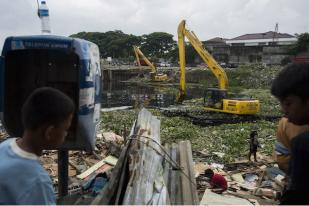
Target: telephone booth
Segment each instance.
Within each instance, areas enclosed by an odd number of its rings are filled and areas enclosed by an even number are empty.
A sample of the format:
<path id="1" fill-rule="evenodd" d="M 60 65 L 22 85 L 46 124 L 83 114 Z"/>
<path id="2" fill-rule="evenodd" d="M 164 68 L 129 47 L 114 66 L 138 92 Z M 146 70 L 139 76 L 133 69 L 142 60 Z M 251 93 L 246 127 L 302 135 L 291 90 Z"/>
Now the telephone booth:
<path id="1" fill-rule="evenodd" d="M 38 35 L 36 36 L 27 36 L 9 37 L 5 40 L 0 61 L 0 118 L 8 134 L 12 137 L 20 137 L 23 133 L 23 128 L 21 118 L 21 109 L 24 102 L 31 92 L 37 88 L 45 86 L 56 88 L 67 94 L 76 103 L 76 109 L 74 117 L 65 142 L 61 147 L 54 149 L 83 150 L 89 151 L 93 149 L 95 145 L 96 129 L 100 119 L 100 97 L 101 93 L 100 88 L 101 74 L 99 56 L 99 50 L 97 45 L 88 41 L 81 39 L 49 35 Z"/>

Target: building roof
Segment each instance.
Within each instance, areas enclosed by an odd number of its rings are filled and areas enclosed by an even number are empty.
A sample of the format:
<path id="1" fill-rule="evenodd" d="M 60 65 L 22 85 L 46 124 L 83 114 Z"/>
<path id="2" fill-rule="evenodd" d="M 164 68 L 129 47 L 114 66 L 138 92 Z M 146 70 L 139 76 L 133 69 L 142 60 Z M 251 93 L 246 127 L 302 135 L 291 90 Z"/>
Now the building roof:
<path id="1" fill-rule="evenodd" d="M 215 38 L 210 39 L 205 42 L 207 43 L 225 43 L 227 39 L 219 37 L 215 37 Z"/>
<path id="2" fill-rule="evenodd" d="M 247 34 L 236 37 L 229 40 L 244 40 L 261 39 L 270 39 L 274 38 L 274 35 L 277 38 L 292 38 L 295 36 L 285 33 L 276 33 L 272 31 L 269 31 L 265 33 L 259 33 Z"/>

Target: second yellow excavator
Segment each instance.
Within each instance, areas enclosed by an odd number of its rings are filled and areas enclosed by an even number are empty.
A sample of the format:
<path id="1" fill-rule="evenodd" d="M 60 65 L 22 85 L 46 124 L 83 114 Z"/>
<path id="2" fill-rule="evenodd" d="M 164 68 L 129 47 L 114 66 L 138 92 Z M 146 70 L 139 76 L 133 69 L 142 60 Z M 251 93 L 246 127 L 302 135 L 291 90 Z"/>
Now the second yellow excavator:
<path id="1" fill-rule="evenodd" d="M 206 110 L 210 111 L 227 113 L 243 115 L 249 115 L 258 113 L 260 109 L 260 104 L 258 100 L 246 98 L 247 99 L 239 98 L 228 98 L 228 94 L 227 90 L 228 84 L 228 79 L 226 74 L 224 70 L 208 52 L 204 47 L 193 31 L 190 31 L 185 28 L 185 20 L 182 20 L 178 27 L 178 42 L 179 52 L 180 74 L 180 87 L 176 99 L 179 102 L 183 102 L 186 93 L 185 64 L 186 66 L 185 57 L 185 36 L 197 52 L 217 79 L 219 88 L 208 88 L 204 97 L 205 107 Z"/>
<path id="2" fill-rule="evenodd" d="M 137 46 L 133 46 L 134 51 L 138 65 L 141 67 L 141 64 L 139 56 L 141 56 L 143 60 L 151 69 L 150 76 L 152 81 L 161 82 L 167 81 L 168 79 L 167 75 L 166 74 L 158 73 L 158 71 L 154 64 L 151 63 Z"/>

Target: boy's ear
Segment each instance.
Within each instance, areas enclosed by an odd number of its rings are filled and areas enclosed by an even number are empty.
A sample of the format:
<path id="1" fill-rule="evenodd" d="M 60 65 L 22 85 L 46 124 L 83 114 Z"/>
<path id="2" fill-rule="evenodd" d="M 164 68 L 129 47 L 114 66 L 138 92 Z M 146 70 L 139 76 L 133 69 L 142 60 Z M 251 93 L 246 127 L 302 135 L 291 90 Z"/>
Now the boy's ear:
<path id="1" fill-rule="evenodd" d="M 49 141 L 52 139 L 52 134 L 54 127 L 53 125 L 50 125 L 46 127 L 44 135 L 45 139 Z"/>

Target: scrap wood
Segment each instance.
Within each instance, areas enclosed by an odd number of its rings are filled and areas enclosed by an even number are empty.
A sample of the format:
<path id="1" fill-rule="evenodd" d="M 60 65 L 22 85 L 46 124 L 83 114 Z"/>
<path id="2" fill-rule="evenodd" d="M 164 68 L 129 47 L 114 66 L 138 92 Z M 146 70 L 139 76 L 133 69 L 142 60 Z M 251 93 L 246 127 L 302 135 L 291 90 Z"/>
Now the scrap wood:
<path id="1" fill-rule="evenodd" d="M 168 191 L 168 195 L 170 200 L 170 205 L 184 205 L 182 204 L 190 205 L 199 204 L 199 200 L 198 196 L 197 191 L 204 192 L 208 184 L 205 180 L 206 178 L 200 175 L 196 178 L 200 179 L 200 184 L 196 186 L 195 174 L 193 164 L 191 147 L 191 143 L 187 140 L 188 141 L 182 141 L 177 144 L 173 142 L 171 145 L 165 144 L 166 156 L 169 161 L 165 161 L 164 166 L 164 179 L 166 183 Z M 201 181 L 203 182 L 201 185 Z"/>
<path id="2" fill-rule="evenodd" d="M 88 176 L 92 173 L 97 170 L 102 166 L 105 164 L 109 164 L 110 165 L 115 166 L 117 162 L 117 158 L 114 157 L 110 155 L 111 156 L 109 156 L 102 160 L 97 163 L 81 174 L 76 176 L 78 177 L 76 178 L 82 179 L 86 178 Z"/>
<path id="3" fill-rule="evenodd" d="M 160 120 L 154 116 L 146 109 L 142 109 L 138 116 L 136 132 L 135 137 L 137 141 L 135 141 L 130 152 L 130 162 L 129 167 L 130 175 L 123 199 L 122 204 L 137 205 L 144 205 L 148 204 L 163 205 L 168 204 L 167 188 L 164 182 L 162 170 L 163 172 L 162 163 L 163 157 L 160 142 Z"/>
<path id="4" fill-rule="evenodd" d="M 174 143 L 170 144 L 172 145 L 167 144 L 166 143 L 164 147 L 167 152 L 166 157 L 169 157 L 169 161 L 165 161 L 164 164 L 164 179 L 167 185 L 169 196 L 171 206 L 172 205 L 180 205 L 182 200 L 182 194 L 181 196 L 182 191 L 179 189 L 180 185 L 180 180 L 179 182 L 180 175 L 180 171 L 178 168 L 179 152 L 179 148 L 178 144 Z"/>
<path id="5" fill-rule="evenodd" d="M 181 205 L 185 203 L 192 205 L 193 201 L 189 202 L 188 199 L 193 199 L 190 195 L 190 184 L 196 192 L 196 185 L 194 176 L 192 154 L 191 147 L 187 141 L 183 142 L 178 145 L 174 143 L 172 147 L 164 150 L 160 143 L 159 137 L 160 125 L 160 121 L 144 108 L 138 115 L 138 118 L 133 126 L 127 142 L 121 153 L 118 161 L 112 172 L 110 180 L 100 193 L 91 204 L 111 204 L 115 205 L 124 204 L 141 204 L 164 205 L 174 203 Z M 184 190 L 187 194 L 183 193 Z M 186 201 L 183 200 L 185 197 Z"/>
<path id="6" fill-rule="evenodd" d="M 179 142 L 179 146 L 180 156 L 179 154 L 180 160 L 180 167 L 181 167 L 183 171 L 180 176 L 181 186 L 182 191 L 183 189 L 183 200 L 182 204 L 189 205 L 193 205 L 199 204 L 199 201 L 196 189 L 196 181 L 194 177 L 193 163 L 192 158 L 192 153 L 190 141 L 186 140 L 188 141 L 183 141 Z"/>
<path id="7" fill-rule="evenodd" d="M 125 176 L 126 172 L 126 164 L 128 160 L 127 156 L 129 148 L 130 143 L 131 144 L 132 140 L 129 140 L 123 150 L 115 166 L 111 175 L 110 181 L 107 184 L 103 189 L 91 203 L 91 205 L 117 205 L 121 204 L 120 200 L 120 196 L 123 192 L 124 191 L 123 186 L 123 177 Z"/>

